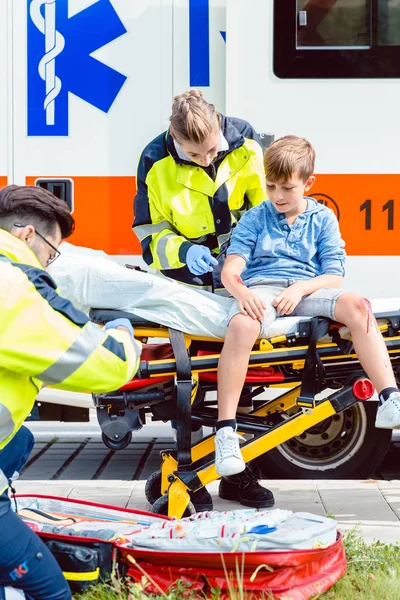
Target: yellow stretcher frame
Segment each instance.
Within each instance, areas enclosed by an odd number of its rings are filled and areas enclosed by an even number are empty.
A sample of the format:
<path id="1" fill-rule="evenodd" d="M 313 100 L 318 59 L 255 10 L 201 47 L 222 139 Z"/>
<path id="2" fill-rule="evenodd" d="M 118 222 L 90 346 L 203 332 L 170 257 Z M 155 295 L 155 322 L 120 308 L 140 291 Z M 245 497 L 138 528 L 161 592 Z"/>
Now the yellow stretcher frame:
<path id="1" fill-rule="evenodd" d="M 309 345 L 293 345 L 293 337 L 300 339 L 299 335 L 281 335 L 258 340 L 250 356 L 249 368 L 287 367 L 297 374 L 295 380 L 253 385 L 292 388 L 277 398 L 266 403 L 262 407 L 245 416 L 262 417 L 284 413 L 283 421 L 260 432 L 261 426 L 257 425 L 258 431 L 254 438 L 241 446 L 243 457 L 246 463 L 296 436 L 355 403 L 357 399 L 351 381 L 327 398 L 319 401 L 305 402 L 300 397 L 302 373 Z M 194 464 L 193 470 L 179 470 L 178 462 L 173 452 L 163 451 L 162 456 L 160 490 L 161 499 L 167 502 L 167 512 L 169 516 L 179 518 L 183 516 L 190 501 L 189 492 L 193 492 L 219 478 L 213 460 L 206 464 L 198 467 Z M 183 339 L 191 361 L 191 371 L 193 386 L 191 398 L 192 405 L 195 400 L 202 373 L 216 371 L 219 357 L 218 344 L 222 344 L 222 340 L 184 334 Z M 346 353 L 339 349 L 338 344 L 330 341 L 319 341 L 317 347 L 322 366 L 329 368 L 363 371 L 354 352 Z M 176 380 L 177 368 L 175 359 L 148 360 L 143 366 L 142 377 L 156 380 L 160 377 L 168 376 Z M 388 317 L 388 322 L 379 323 L 379 330 L 388 337 L 385 338 L 391 360 L 400 366 L 400 335 L 394 335 L 393 324 Z M 214 453 L 214 435 L 210 435 L 190 449 L 192 464 Z M 170 337 L 168 328 L 144 327 L 135 325 L 135 337 L 143 342 L 147 342 L 148 338 L 168 339 Z M 218 349 L 215 353 L 202 356 L 191 356 L 191 343 L 198 341 L 205 342 Z M 300 411 L 291 416 L 287 416 L 287 411 L 295 407 Z M 238 430 L 242 422 L 238 414 Z M 395 327 L 395 332 L 399 333 L 400 327 Z"/>
<path id="2" fill-rule="evenodd" d="M 242 455 L 246 463 L 294 437 L 301 435 L 305 431 L 344 409 L 338 410 L 332 399 L 338 394 L 343 393 L 343 387 L 339 392 L 335 392 L 329 397 L 315 404 L 312 409 L 303 407 L 299 399 L 300 385 L 291 384 L 296 386 L 277 398 L 263 405 L 261 409 L 253 411 L 250 415 L 261 417 L 272 414 L 279 410 L 285 412 L 294 407 L 299 407 L 300 412 L 289 418 L 278 427 L 266 433 L 261 433 L 241 446 Z M 161 469 L 161 489 L 168 498 L 168 515 L 177 518 L 182 518 L 190 502 L 189 491 L 195 491 L 219 478 L 213 463 L 194 470 L 200 484 L 196 487 L 189 487 L 185 481 L 185 474 L 179 472 L 177 461 L 171 453 L 163 451 Z M 191 448 L 192 462 L 196 462 L 214 452 L 214 441 L 215 435 L 210 435 Z M 331 363 L 336 360 L 350 359 L 354 365 L 360 367 L 356 354 L 352 353 L 347 355 L 342 354 L 338 356 L 330 355 L 322 358 L 322 363 Z M 304 366 L 304 360 L 286 358 L 277 364 L 282 365 L 287 365 L 296 370 L 301 370 Z M 252 363 L 252 367 L 268 367 L 278 363 L 258 362 L 256 357 L 266 354 L 261 350 L 255 350 L 251 354 L 256 360 Z M 192 374 L 197 383 L 200 373 L 206 371 L 215 371 L 217 368 L 196 369 L 196 358 L 192 358 Z M 392 336 L 389 341 L 396 342 L 397 349 L 388 349 L 389 355 L 394 356 L 399 353 L 400 345 L 400 336 Z M 285 341 L 286 336 L 280 336 L 278 340 L 267 340 L 268 344 L 274 351 L 279 353 L 279 348 L 274 348 L 272 341 L 279 344 Z M 317 349 L 337 349 L 337 345 L 333 343 L 318 343 Z M 309 346 L 294 346 L 292 354 L 297 354 L 299 350 L 307 350 Z M 290 387 L 288 383 L 278 384 L 272 383 L 270 387 Z M 172 363 L 168 359 L 164 361 L 153 361 L 158 365 Z M 288 348 L 282 348 L 282 354 L 288 355 Z M 206 356 L 210 359 L 218 358 L 219 354 Z M 174 369 L 172 370 L 165 374 L 175 375 Z M 353 402 L 347 404 L 346 408 L 357 401 L 356 397 Z M 386 332 L 388 327 L 380 327 Z"/>
<path id="3" fill-rule="evenodd" d="M 302 411 L 290 418 L 280 426 L 267 433 L 261 433 L 241 446 L 241 451 L 246 464 L 259 456 L 296 436 L 300 435 L 306 430 L 338 412 L 329 398 L 321 401 L 311 410 Z M 184 514 L 190 500 L 188 485 L 183 481 L 182 474 L 178 470 L 178 464 L 175 458 L 167 452 L 162 453 L 161 476 L 162 490 L 167 490 L 168 500 L 168 515 L 180 519 Z M 283 400 L 286 410 L 295 406 L 300 386 L 296 387 L 261 409 L 263 410 L 250 413 L 256 416 L 263 416 L 272 409 L 272 404 L 276 408 L 280 407 Z M 214 441 L 215 435 L 211 435 L 192 447 L 192 462 L 196 461 L 214 452 Z M 219 478 L 215 468 L 215 463 L 198 468 L 195 472 L 201 485 L 189 491 L 195 491 Z"/>

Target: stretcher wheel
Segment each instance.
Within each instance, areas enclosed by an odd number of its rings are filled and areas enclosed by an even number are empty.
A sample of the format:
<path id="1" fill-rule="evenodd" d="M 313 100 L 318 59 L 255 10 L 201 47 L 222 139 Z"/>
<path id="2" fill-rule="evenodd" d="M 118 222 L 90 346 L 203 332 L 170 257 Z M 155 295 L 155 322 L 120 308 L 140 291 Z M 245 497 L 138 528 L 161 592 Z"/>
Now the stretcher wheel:
<path id="1" fill-rule="evenodd" d="M 153 513 L 168 516 L 168 496 L 166 495 L 160 497 L 156 500 L 152 506 L 151 510 Z M 196 510 L 192 502 L 189 502 L 182 516 L 182 518 L 188 517 L 196 513 Z"/>
<path id="2" fill-rule="evenodd" d="M 161 487 L 162 475 L 160 470 L 159 470 L 152 473 L 149 477 L 146 482 L 145 489 L 145 495 L 148 502 L 152 505 L 162 496 Z"/>
<path id="3" fill-rule="evenodd" d="M 133 433 L 129 432 L 127 434 L 120 439 L 116 440 L 114 440 L 110 438 L 103 433 L 102 434 L 102 440 L 106 447 L 107 446 L 109 449 L 114 450 L 121 450 L 127 447 L 130 443 L 132 439 L 132 434 Z"/>

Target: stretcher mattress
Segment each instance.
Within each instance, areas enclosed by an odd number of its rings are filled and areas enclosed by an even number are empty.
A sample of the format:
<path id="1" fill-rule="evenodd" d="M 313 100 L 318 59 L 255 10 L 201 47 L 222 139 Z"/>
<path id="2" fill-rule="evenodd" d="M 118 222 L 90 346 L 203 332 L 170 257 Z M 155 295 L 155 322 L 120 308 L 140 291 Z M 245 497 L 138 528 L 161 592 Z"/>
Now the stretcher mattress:
<path id="1" fill-rule="evenodd" d="M 92 307 L 117 310 L 134 314 L 137 324 L 155 324 L 173 328 L 195 336 L 218 338 L 224 338 L 227 330 L 227 316 L 234 300 L 229 298 L 203 291 L 194 290 L 165 277 L 128 269 L 111 260 L 104 252 L 75 246 L 64 241 L 60 247 L 61 257 L 51 265 L 50 272 L 57 284 L 61 295 L 67 298 L 88 315 Z M 277 318 L 268 328 L 267 337 L 295 334 L 301 321 L 309 321 L 307 317 L 289 317 Z M 400 318 L 400 297 L 371 299 L 372 311 L 377 315 L 390 312 L 398 312 Z M 345 331 L 341 331 L 341 336 L 345 337 Z"/>

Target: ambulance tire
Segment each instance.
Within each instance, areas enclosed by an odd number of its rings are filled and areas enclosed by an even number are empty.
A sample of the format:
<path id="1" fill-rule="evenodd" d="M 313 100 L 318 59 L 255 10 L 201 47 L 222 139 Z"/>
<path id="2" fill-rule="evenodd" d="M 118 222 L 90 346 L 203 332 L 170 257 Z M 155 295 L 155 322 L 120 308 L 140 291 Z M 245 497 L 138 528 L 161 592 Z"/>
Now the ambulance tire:
<path id="1" fill-rule="evenodd" d="M 372 401 L 358 403 L 339 414 L 329 418 L 297 437 L 290 440 L 255 459 L 254 464 L 261 472 L 263 478 L 296 479 L 363 479 L 372 476 L 381 464 L 390 446 L 392 434 L 392 430 L 379 429 L 375 428 L 375 419 L 378 402 Z"/>
<path id="2" fill-rule="evenodd" d="M 156 514 L 168 516 L 168 495 L 159 497 L 156 501 L 152 506 L 151 511 Z M 182 516 L 182 518 L 191 516 L 197 512 L 192 502 L 189 502 Z"/>
<path id="3" fill-rule="evenodd" d="M 162 475 L 160 470 L 159 470 L 152 473 L 147 480 L 145 486 L 145 496 L 149 504 L 153 505 L 157 499 L 161 497 L 161 481 Z"/>

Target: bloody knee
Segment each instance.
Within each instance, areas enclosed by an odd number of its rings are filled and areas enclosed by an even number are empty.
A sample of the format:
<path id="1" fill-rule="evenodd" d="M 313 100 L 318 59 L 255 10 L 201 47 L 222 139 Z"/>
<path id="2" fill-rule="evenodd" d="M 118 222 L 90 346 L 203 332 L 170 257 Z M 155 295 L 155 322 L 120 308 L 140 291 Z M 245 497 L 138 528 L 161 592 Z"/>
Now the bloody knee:
<path id="1" fill-rule="evenodd" d="M 341 311 L 345 313 L 344 318 L 341 319 L 345 325 L 357 323 L 361 323 L 365 324 L 366 332 L 369 332 L 374 322 L 374 317 L 370 301 L 366 298 L 352 293 L 344 294 L 338 298 L 337 303 L 341 305 Z"/>

